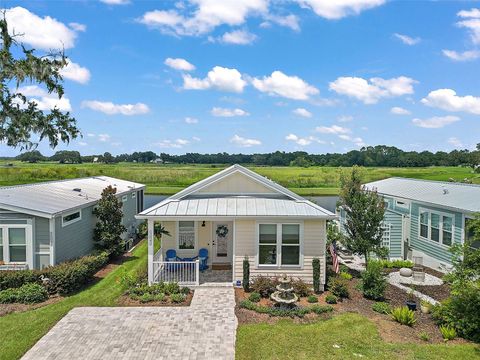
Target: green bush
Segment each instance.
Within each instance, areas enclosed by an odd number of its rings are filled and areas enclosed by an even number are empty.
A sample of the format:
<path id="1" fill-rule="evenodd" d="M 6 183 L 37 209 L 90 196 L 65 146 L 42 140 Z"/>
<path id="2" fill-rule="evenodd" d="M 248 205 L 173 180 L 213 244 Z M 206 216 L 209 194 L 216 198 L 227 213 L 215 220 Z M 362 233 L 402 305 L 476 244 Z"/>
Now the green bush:
<path id="1" fill-rule="evenodd" d="M 328 294 L 325 299 L 325 301 L 329 304 L 337 304 L 337 302 L 338 300 L 336 296 L 332 294 Z"/>
<path id="2" fill-rule="evenodd" d="M 331 312 L 333 311 L 333 307 L 329 305 L 324 306 L 318 305 L 312 305 L 309 309 L 314 313 L 318 315 L 319 315 L 323 313 Z"/>
<path id="3" fill-rule="evenodd" d="M 385 291 L 387 286 L 387 282 L 383 274 L 381 265 L 377 262 L 369 262 L 367 269 L 361 274 L 362 278 L 362 285 L 363 293 L 364 297 L 369 299 L 376 300 L 380 300 L 384 298 Z"/>
<path id="4" fill-rule="evenodd" d="M 41 272 L 34 270 L 19 270 L 17 271 L 0 271 L 0 290 L 4 290 L 12 288 L 18 288 L 27 283 L 41 283 L 40 278 Z"/>
<path id="5" fill-rule="evenodd" d="M 251 301 L 255 303 L 260 301 L 261 299 L 261 295 L 258 293 L 256 292 L 254 292 L 250 294 L 249 299 Z"/>
<path id="6" fill-rule="evenodd" d="M 318 300 L 317 296 L 313 295 L 309 295 L 311 296 L 308 296 L 307 301 L 310 303 L 317 303 L 318 301 Z"/>
<path id="7" fill-rule="evenodd" d="M 243 278 L 242 285 L 245 292 L 248 292 L 250 289 L 250 267 L 249 260 L 247 256 L 245 256 L 243 262 Z"/>
<path id="8" fill-rule="evenodd" d="M 314 305 L 310 307 L 281 308 L 258 305 L 254 303 L 249 300 L 244 300 L 238 305 L 242 308 L 254 311 L 258 313 L 267 314 L 271 316 L 284 317 L 299 317 L 301 318 L 310 313 L 320 314 L 333 311 L 333 308 L 330 306 L 326 306 Z"/>
<path id="9" fill-rule="evenodd" d="M 423 331 L 419 334 L 419 338 L 424 341 L 429 341 L 430 339 L 430 337 L 428 333 L 424 331 Z"/>
<path id="10" fill-rule="evenodd" d="M 443 325 L 439 327 L 441 334 L 445 341 L 447 341 L 455 339 L 457 336 L 456 329 L 447 325 Z"/>
<path id="11" fill-rule="evenodd" d="M 298 280 L 292 280 L 291 284 L 293 288 L 293 292 L 299 296 L 300 297 L 306 297 L 312 294 L 312 290 L 311 286 L 302 280 L 300 279 L 296 279 Z"/>
<path id="12" fill-rule="evenodd" d="M 165 294 L 168 295 L 177 294 L 175 293 L 180 293 L 180 286 L 175 282 L 170 282 L 168 283 L 159 284 L 157 285 L 162 285 L 164 286 L 160 286 Z"/>
<path id="13" fill-rule="evenodd" d="M 182 287 L 181 289 L 181 293 L 185 295 L 191 294 L 190 293 L 190 288 L 186 287 Z"/>
<path id="14" fill-rule="evenodd" d="M 173 303 L 180 303 L 184 301 L 185 301 L 186 297 L 184 294 L 179 293 L 175 293 L 170 295 L 170 298 Z"/>
<path id="15" fill-rule="evenodd" d="M 432 315 L 437 324 L 450 326 L 455 329 L 458 335 L 464 338 L 480 343 L 480 290 L 479 285 L 475 284 L 467 283 L 463 287 L 452 293 L 449 299 L 444 301 L 441 305 L 434 306 L 432 309 Z"/>
<path id="16" fill-rule="evenodd" d="M 340 278 L 347 280 L 351 280 L 352 279 L 352 275 L 350 273 L 346 272 L 340 272 L 339 274 Z"/>
<path id="17" fill-rule="evenodd" d="M 313 275 L 313 288 L 315 293 L 320 293 L 320 273 L 321 275 L 320 267 L 321 269 L 320 261 L 318 258 L 314 258 L 312 261 Z"/>
<path id="18" fill-rule="evenodd" d="M 370 260 L 368 265 L 370 266 L 371 263 L 375 263 L 379 264 L 382 268 L 410 268 L 414 267 L 412 261 L 408 260 L 389 260 L 374 259 Z"/>
<path id="19" fill-rule="evenodd" d="M 407 309 L 409 308 L 405 306 L 403 307 L 399 307 L 395 308 L 391 311 L 391 315 L 393 319 L 403 325 L 412 326 L 416 323 L 415 313 L 411 310 Z"/>
<path id="20" fill-rule="evenodd" d="M 349 298 L 350 295 L 348 289 L 346 280 L 339 278 L 332 278 L 329 282 L 328 286 L 330 291 L 330 292 L 338 298 Z"/>
<path id="21" fill-rule="evenodd" d="M 372 310 L 379 313 L 388 315 L 389 314 L 391 313 L 391 307 L 388 303 L 382 302 L 375 302 L 372 306 Z"/>
<path id="22" fill-rule="evenodd" d="M 250 288 L 253 291 L 259 293 L 262 297 L 267 298 L 275 291 L 276 291 L 276 287 L 279 283 L 277 279 L 276 278 L 272 278 L 265 276 L 263 276 L 259 275 L 261 276 L 256 276 L 251 283 Z"/>
<path id="23" fill-rule="evenodd" d="M 48 294 L 45 288 L 39 284 L 33 283 L 29 283 L 17 288 L 7 289 L 0 292 L 0 303 L 21 303 L 28 304 L 39 303 L 48 300 Z"/>

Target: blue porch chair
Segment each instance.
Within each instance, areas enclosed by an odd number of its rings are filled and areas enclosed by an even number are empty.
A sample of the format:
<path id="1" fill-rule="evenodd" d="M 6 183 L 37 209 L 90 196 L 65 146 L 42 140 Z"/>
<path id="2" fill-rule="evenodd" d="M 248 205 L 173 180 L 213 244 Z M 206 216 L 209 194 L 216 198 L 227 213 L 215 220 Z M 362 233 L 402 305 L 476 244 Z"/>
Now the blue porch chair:
<path id="1" fill-rule="evenodd" d="M 198 257 L 199 261 L 199 265 L 200 271 L 204 271 L 204 270 L 208 269 L 207 261 L 208 259 L 208 249 L 204 248 L 201 248 L 199 251 Z"/>
<path id="2" fill-rule="evenodd" d="M 170 249 L 166 251 L 165 256 L 165 261 L 169 262 L 173 262 L 178 260 L 179 258 L 177 257 L 176 250 L 174 249 Z M 178 264 L 167 264 L 166 266 L 166 270 L 169 271 L 175 271 L 177 267 Z"/>

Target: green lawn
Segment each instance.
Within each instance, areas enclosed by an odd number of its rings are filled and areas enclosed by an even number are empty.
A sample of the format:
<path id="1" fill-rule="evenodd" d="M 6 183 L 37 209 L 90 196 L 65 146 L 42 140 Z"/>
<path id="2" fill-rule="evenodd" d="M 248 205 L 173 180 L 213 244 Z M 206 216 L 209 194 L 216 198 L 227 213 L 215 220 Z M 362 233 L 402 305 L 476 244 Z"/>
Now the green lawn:
<path id="1" fill-rule="evenodd" d="M 161 194 L 168 195 L 173 194 L 192 184 L 213 174 L 226 167 L 226 165 L 185 165 L 171 164 L 165 165 L 130 163 L 123 163 L 107 165 L 90 163 L 71 165 L 48 162 L 36 164 L 23 163 L 16 161 L 0 161 L 0 186 L 21 184 L 44 181 L 100 175 L 105 175 L 146 184 L 148 194 Z M 312 167 L 306 168 L 292 167 L 247 166 L 251 169 L 302 195 L 334 195 L 338 193 L 339 179 L 342 168 L 336 167 Z M 366 167 L 364 181 L 371 181 L 394 176 L 408 177 L 433 180 L 447 180 L 452 178 L 458 181 L 468 177 L 475 183 L 480 183 L 480 174 L 472 173 L 471 168 L 459 167 L 392 168 Z M 4 166 L 11 162 L 14 166 Z"/>
<path id="2" fill-rule="evenodd" d="M 105 278 L 81 292 L 75 295 L 68 297 L 61 301 L 35 310 L 19 313 L 15 313 L 0 317 L 0 359 L 18 359 L 30 348 L 52 327 L 67 313 L 74 307 L 89 306 L 115 306 L 119 297 L 124 292 L 118 280 L 123 271 L 135 272 L 139 269 L 147 267 L 147 246 L 146 242 L 142 242 L 134 251 L 132 257 L 121 266 L 109 273 Z"/>
<path id="3" fill-rule="evenodd" d="M 473 345 L 429 344 L 393 344 L 384 342 L 381 338 L 375 325 L 366 318 L 353 312 L 336 316 L 329 320 L 316 322 L 311 324 L 295 324 L 289 320 L 283 320 L 275 324 L 262 324 L 240 325 L 237 331 L 236 360 L 265 359 L 373 359 L 377 360 L 406 359 L 433 359 L 437 360 L 446 359 L 480 359 L 480 351 L 478 346 Z"/>

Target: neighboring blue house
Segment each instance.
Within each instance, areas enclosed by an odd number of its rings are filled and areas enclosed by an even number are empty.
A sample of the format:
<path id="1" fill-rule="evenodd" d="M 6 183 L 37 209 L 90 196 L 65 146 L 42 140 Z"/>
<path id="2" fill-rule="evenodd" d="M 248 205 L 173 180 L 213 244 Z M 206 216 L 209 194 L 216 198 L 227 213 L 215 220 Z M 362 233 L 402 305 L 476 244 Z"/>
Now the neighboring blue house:
<path id="1" fill-rule="evenodd" d="M 117 196 L 123 201 L 123 223 L 128 229 L 124 236 L 129 237 L 135 232 L 137 223 L 135 215 L 143 210 L 144 192 L 145 185 L 104 176 L 86 178 L 4 187 L 0 187 L 0 270 L 15 268 L 39 269 L 88 254 L 93 248 L 93 231 L 96 221 L 92 211 L 100 198 L 103 190 L 110 185 L 117 189 Z"/>
<path id="2" fill-rule="evenodd" d="M 414 256 L 421 256 L 425 265 L 438 270 L 448 270 L 451 264 L 451 254 L 449 250 L 452 244 L 464 242 L 465 237 L 469 236 L 466 225 L 476 212 L 480 212 L 480 185 L 400 178 L 390 178 L 365 184 L 367 190 L 376 190 L 379 195 L 383 196 L 387 205 L 385 215 L 383 244 L 390 250 L 390 259 L 410 259 Z M 342 228 L 345 221 L 345 212 L 339 208 L 340 223 Z"/>

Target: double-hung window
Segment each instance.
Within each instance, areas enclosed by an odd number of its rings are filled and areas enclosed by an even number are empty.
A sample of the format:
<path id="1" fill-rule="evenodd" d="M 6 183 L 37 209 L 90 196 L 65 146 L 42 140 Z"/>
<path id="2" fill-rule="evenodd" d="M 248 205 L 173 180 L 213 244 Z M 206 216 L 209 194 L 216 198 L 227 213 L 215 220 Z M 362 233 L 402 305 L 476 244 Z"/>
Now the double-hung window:
<path id="1" fill-rule="evenodd" d="M 292 224 L 288 223 L 284 224 L 280 223 L 276 223 L 272 224 L 258 224 L 258 264 L 261 266 L 300 266 L 301 242 L 301 235 L 300 224 Z"/>
<path id="2" fill-rule="evenodd" d="M 430 224 L 431 228 L 430 239 L 438 243 L 440 239 L 440 215 L 433 213 L 431 213 L 431 222 Z"/>
<path id="3" fill-rule="evenodd" d="M 31 245 L 32 230 L 30 225 L 20 225 L 6 224 L 1 226 L 0 227 L 0 262 L 5 263 L 27 263 L 29 260 L 30 249 L 26 248 Z"/>
<path id="4" fill-rule="evenodd" d="M 447 214 L 441 213 L 425 210 L 420 210 L 420 237 L 431 241 L 440 244 L 447 246 L 451 246 L 453 242 L 453 227 L 454 221 L 453 217 Z"/>
<path id="5" fill-rule="evenodd" d="M 195 248 L 196 238 L 195 221 L 178 221 L 178 249 L 183 250 L 194 250 Z"/>
<path id="6" fill-rule="evenodd" d="M 420 236 L 424 238 L 428 238 L 429 218 L 429 213 L 425 211 L 422 211 L 420 214 Z"/>

